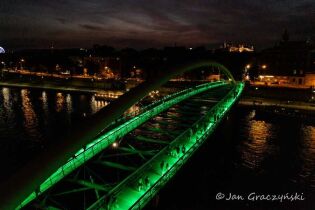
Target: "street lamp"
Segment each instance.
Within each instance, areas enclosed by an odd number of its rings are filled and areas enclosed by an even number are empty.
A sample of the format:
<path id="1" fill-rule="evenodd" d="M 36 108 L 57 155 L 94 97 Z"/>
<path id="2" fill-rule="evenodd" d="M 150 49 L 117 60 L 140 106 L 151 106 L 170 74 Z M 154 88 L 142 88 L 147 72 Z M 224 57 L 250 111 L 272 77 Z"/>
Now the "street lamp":
<path id="1" fill-rule="evenodd" d="M 263 68 L 261 69 L 267 69 L 267 65 L 265 64 L 264 63 L 261 67 Z"/>
<path id="2" fill-rule="evenodd" d="M 22 58 L 20 61 L 21 66 L 21 70 L 23 70 L 23 62 L 24 62 L 26 61 Z"/>
<path id="3" fill-rule="evenodd" d="M 115 142 L 111 145 L 115 148 L 117 148 L 119 146 L 117 142 Z"/>
<path id="4" fill-rule="evenodd" d="M 249 69 L 251 68 L 251 64 L 247 64 L 244 69 L 243 78 L 245 80 L 249 80 Z"/>

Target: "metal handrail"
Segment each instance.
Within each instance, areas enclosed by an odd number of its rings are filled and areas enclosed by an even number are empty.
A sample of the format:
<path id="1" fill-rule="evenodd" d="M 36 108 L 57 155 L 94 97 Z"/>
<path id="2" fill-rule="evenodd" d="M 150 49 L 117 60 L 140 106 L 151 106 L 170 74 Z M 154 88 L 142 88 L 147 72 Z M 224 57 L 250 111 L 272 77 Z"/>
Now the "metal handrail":
<path id="1" fill-rule="evenodd" d="M 200 85 L 193 88 L 186 89 L 177 93 L 170 95 L 155 103 L 155 107 L 150 110 L 145 111 L 121 125 L 115 130 L 104 134 L 104 137 L 100 137 L 96 139 L 85 147 L 80 150 L 62 166 L 39 186 L 39 190 L 35 191 L 24 200 L 17 208 L 17 209 L 21 208 L 34 199 L 40 194 L 48 189 L 62 179 L 63 177 L 71 172 L 81 165 L 86 161 L 86 158 L 89 159 L 97 153 L 101 151 L 96 147 L 100 144 L 105 144 L 102 149 L 106 148 L 111 143 L 109 138 L 111 137 L 115 139 L 119 138 L 123 136 L 119 136 L 121 131 L 129 126 L 132 128 L 134 122 L 142 115 L 145 119 L 145 121 L 150 118 L 152 113 L 157 112 L 155 115 L 163 110 L 162 104 L 167 104 L 171 107 L 171 103 L 176 103 L 179 101 L 171 101 L 179 96 L 180 100 L 185 100 L 185 93 L 189 95 L 186 97 L 190 97 L 194 94 L 198 94 L 198 93 L 203 91 L 203 88 L 212 87 L 218 87 L 227 83 L 221 82 L 217 82 L 215 83 L 209 83 Z M 193 89 L 198 89 L 198 91 L 194 93 L 189 94 L 190 91 L 195 90 Z M 90 157 L 85 157 L 90 153 Z M 98 149 L 100 151 L 94 151 Z M 116 133 L 116 137 L 114 136 Z"/>
<path id="2" fill-rule="evenodd" d="M 143 171 L 147 169 L 151 168 L 155 160 L 159 156 L 164 153 L 168 150 L 170 145 L 172 146 L 176 142 L 177 144 L 179 140 L 180 141 L 183 136 L 187 135 L 189 131 L 189 129 L 183 132 L 183 133 L 173 140 L 169 146 L 167 146 L 154 156 L 147 162 L 144 164 L 120 183 L 114 188 L 105 195 L 91 206 L 88 209 L 88 210 L 101 207 L 97 205 L 101 205 L 100 203 L 111 196 L 119 194 L 122 190 L 124 186 L 125 186 L 129 183 L 134 183 L 134 180 L 136 180 L 143 175 Z M 191 128 L 193 128 L 200 124 L 204 121 L 204 120 L 209 118 L 211 113 L 219 107 L 232 95 L 235 90 L 237 86 L 231 90 L 222 100 L 209 110 L 207 114 L 194 123 Z M 139 200 L 143 197 L 147 194 L 143 194 L 138 200 Z M 221 115 L 223 114 L 222 112 Z"/>
<path id="3" fill-rule="evenodd" d="M 141 209 L 141 202 L 147 195 L 154 187 L 158 186 L 169 173 L 167 173 L 173 170 L 179 164 L 179 162 L 184 162 L 183 157 L 188 154 L 190 150 L 195 149 L 194 146 L 199 143 L 197 141 L 187 152 L 172 165 L 170 169 L 166 170 L 168 171 L 162 175 L 159 180 L 152 185 L 149 190 L 146 191 L 130 208 L 130 209 L 134 209 L 137 205 L 139 209 L 140 207 Z M 195 127 L 195 126 L 199 125 L 205 121 L 214 110 L 219 109 L 222 105 L 224 101 L 231 97 L 231 96 L 235 90 L 235 89 L 240 88 L 237 86 L 231 90 L 223 99 L 208 111 L 206 115 L 201 118 L 196 122 L 192 125 L 192 127 L 188 129 L 175 139 L 172 143 L 181 140 L 182 136 L 187 135 L 190 129 Z M 166 150 L 170 147 L 168 146 L 167 146 L 162 150 L 143 166 L 145 166 L 138 169 L 144 170 L 148 168 L 149 162 L 154 161 L 153 159 L 158 156 L 164 153 L 166 151 L 162 151 Z M 205 137 L 208 131 L 209 133 L 210 129 L 204 133 L 203 134 L 199 139 L 201 139 Z M 223 113 L 221 113 L 220 116 L 219 120 L 222 120 Z M 213 130 L 214 126 L 210 128 Z M 137 171 L 133 173 L 136 174 L 138 170 Z"/>

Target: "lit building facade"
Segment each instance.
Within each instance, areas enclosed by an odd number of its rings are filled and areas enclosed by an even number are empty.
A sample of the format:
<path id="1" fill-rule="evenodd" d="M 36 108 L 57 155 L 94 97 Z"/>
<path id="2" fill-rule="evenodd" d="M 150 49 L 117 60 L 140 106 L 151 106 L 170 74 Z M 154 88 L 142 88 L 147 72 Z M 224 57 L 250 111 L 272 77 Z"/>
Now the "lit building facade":
<path id="1" fill-rule="evenodd" d="M 237 44 L 227 43 L 225 41 L 222 47 L 223 50 L 230 52 L 240 53 L 247 52 L 254 52 L 254 46 L 252 46 L 245 44 Z"/>
<path id="2" fill-rule="evenodd" d="M 302 86 L 315 86 L 315 53 L 314 46 L 308 41 L 288 41 L 288 35 L 284 33 L 282 41 L 278 43 L 273 47 L 262 51 L 260 55 L 258 56 L 257 63 L 259 75 L 258 80 L 267 84 L 291 85 Z"/>

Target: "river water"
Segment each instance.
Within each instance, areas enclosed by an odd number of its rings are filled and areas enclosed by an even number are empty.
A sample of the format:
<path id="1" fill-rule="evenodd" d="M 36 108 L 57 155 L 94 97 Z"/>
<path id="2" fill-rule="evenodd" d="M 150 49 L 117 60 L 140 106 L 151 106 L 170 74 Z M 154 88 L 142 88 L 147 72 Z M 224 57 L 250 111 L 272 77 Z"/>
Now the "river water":
<path id="1" fill-rule="evenodd" d="M 286 119 L 258 116 L 254 108 L 235 107 L 228 117 L 221 125 L 212 137 L 207 142 L 159 194 L 158 198 L 150 204 L 148 208 L 169 209 L 216 209 L 220 210 L 237 209 L 292 209 L 311 210 L 315 209 L 315 124 L 306 124 L 296 119 Z M 72 93 L 42 90 L 11 88 L 1 87 L 0 92 L 0 165 L 7 170 L 2 171 L 0 178 L 4 179 L 11 175 L 28 160 L 35 155 L 45 146 L 45 142 L 52 141 L 62 135 L 70 126 L 72 121 L 81 119 L 96 112 L 101 108 L 107 105 L 109 101 L 96 100 L 93 94 L 85 93 Z M 303 194 L 305 201 L 285 202 L 258 201 L 254 202 L 246 200 L 236 201 L 216 200 L 216 195 L 221 192 L 227 196 L 231 193 L 245 197 L 252 192 L 263 194 L 271 194 L 298 193 Z"/>
<path id="2" fill-rule="evenodd" d="M 252 107 L 242 107 L 238 106 L 233 109 L 228 118 L 222 123 L 214 134 L 207 142 L 159 194 L 158 198 L 149 205 L 158 209 L 203 209 L 226 210 L 315 210 L 315 124 L 305 124 L 301 120 L 293 118 L 269 117 L 263 117 Z M 253 193 L 260 196 L 276 195 L 277 196 L 294 195 L 296 193 L 305 199 L 292 201 L 282 200 L 270 201 L 262 200 L 251 201 Z M 230 194 L 243 197 L 243 199 L 229 200 Z M 217 199 L 217 195 L 225 195 L 224 199 Z"/>
<path id="3" fill-rule="evenodd" d="M 23 89 L 2 87 L 0 91 L 0 164 L 8 170 L 2 172 L 0 176 L 3 179 L 11 174 L 33 156 L 43 149 L 48 141 L 54 141 L 67 131 L 74 120 L 79 120 L 88 115 L 95 113 L 101 108 L 107 105 L 109 101 L 100 101 L 96 100 L 94 94 L 75 93 L 71 93 L 52 91 L 33 89 Z"/>

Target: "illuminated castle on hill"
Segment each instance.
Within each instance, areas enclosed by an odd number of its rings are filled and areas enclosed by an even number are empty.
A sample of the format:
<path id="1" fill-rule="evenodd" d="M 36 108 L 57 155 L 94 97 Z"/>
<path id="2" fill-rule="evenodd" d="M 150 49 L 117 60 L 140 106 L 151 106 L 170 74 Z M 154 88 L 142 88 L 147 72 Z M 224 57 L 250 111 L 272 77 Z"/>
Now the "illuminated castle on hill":
<path id="1" fill-rule="evenodd" d="M 224 42 L 223 46 L 222 48 L 230 52 L 236 52 L 240 53 L 245 52 L 254 52 L 254 48 L 253 46 L 249 46 L 245 44 L 240 44 L 236 45 L 231 43 Z"/>

